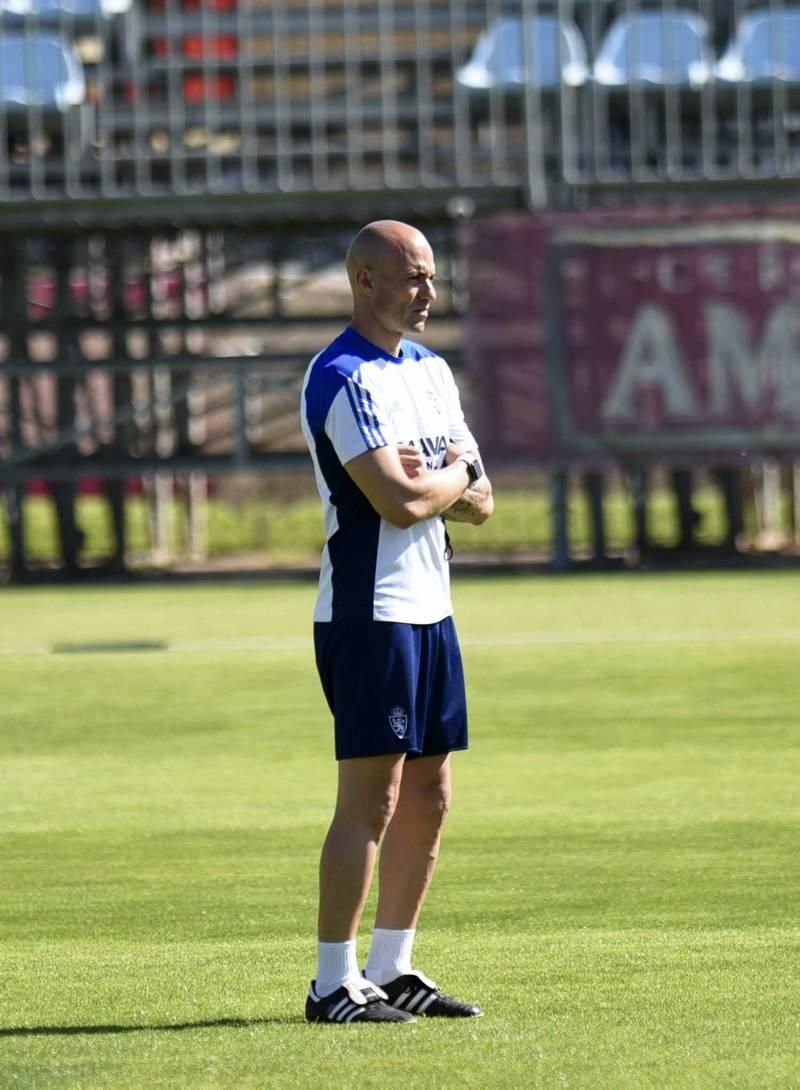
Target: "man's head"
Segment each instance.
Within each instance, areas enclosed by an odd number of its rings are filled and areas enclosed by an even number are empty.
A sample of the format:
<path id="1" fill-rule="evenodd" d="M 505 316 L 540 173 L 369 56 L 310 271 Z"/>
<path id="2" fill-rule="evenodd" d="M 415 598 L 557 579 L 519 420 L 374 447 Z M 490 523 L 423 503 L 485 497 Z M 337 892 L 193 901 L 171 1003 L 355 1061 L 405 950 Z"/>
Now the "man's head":
<path id="1" fill-rule="evenodd" d="M 395 353 L 403 334 L 424 330 L 430 306 L 437 296 L 433 285 L 435 267 L 433 253 L 425 236 L 415 228 L 399 221 L 381 220 L 369 224 L 360 231 L 347 251 L 346 266 L 353 297 L 353 323 L 355 328 L 375 343 Z"/>

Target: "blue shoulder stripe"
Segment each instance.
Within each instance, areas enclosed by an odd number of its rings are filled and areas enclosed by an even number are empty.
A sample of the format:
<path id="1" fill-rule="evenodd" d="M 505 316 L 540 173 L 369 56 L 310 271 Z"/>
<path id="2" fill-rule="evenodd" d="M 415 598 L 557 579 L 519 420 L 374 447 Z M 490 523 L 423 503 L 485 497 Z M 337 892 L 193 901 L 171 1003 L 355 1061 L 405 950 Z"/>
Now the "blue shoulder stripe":
<path id="1" fill-rule="evenodd" d="M 361 391 L 358 385 L 349 378 L 344 383 L 350 405 L 362 436 L 365 442 L 371 449 L 380 445 L 376 438 L 375 429 L 371 427 L 370 421 L 365 412 L 362 404 Z"/>
<path id="2" fill-rule="evenodd" d="M 373 447 L 386 446 L 387 442 L 380 427 L 380 425 L 369 390 L 361 384 L 359 371 L 357 370 L 353 373 L 354 377 L 347 380 L 347 388 L 353 410 L 360 428 L 365 439 Z"/>

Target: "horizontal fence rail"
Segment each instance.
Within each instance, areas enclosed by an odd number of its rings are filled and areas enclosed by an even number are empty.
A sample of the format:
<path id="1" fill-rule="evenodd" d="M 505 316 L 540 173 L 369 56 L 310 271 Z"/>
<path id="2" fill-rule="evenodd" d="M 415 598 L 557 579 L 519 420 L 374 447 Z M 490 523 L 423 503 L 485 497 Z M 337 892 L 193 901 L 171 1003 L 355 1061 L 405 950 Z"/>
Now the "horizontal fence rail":
<path id="1" fill-rule="evenodd" d="M 415 191 L 448 197 L 461 192 L 523 192 L 535 207 L 566 200 L 575 187 L 760 182 L 794 178 L 800 165 L 800 7 L 785 0 L 437 0 L 367 2 L 352 0 L 0 0 L 0 203 L 102 198 L 112 203 L 136 197 L 302 196 L 323 207 L 332 193 Z"/>
<path id="2" fill-rule="evenodd" d="M 187 466 L 216 473 L 309 464 L 299 425 L 300 390 L 307 363 L 349 321 L 350 292 L 341 260 L 352 231 L 300 236 L 230 229 L 153 234 L 11 237 L 0 253 L 0 483 L 96 476 L 133 476 L 159 468 Z M 460 314 L 463 304 L 463 276 L 451 231 L 434 225 L 429 232 L 438 255 L 437 316 L 426 331 L 430 343 L 455 364 L 460 360 Z"/>

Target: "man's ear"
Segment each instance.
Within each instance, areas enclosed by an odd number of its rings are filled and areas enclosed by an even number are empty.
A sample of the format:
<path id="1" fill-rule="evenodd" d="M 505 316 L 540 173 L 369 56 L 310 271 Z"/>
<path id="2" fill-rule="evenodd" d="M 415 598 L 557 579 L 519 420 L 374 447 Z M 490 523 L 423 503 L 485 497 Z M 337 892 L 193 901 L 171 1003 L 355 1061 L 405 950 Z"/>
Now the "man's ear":
<path id="1" fill-rule="evenodd" d="M 357 271 L 356 278 L 356 282 L 363 292 L 371 295 L 373 291 L 373 282 L 371 270 L 366 267 L 362 267 Z"/>

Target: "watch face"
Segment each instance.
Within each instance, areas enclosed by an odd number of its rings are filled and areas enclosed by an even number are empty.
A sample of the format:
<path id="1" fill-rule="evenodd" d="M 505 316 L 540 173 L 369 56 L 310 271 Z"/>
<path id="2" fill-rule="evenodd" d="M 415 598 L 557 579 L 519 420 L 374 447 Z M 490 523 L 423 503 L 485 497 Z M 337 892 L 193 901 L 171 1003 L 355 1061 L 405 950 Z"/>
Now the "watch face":
<path id="1" fill-rule="evenodd" d="M 482 466 L 478 460 L 475 459 L 467 463 L 467 466 L 471 482 L 473 483 L 479 479 L 483 474 Z"/>

